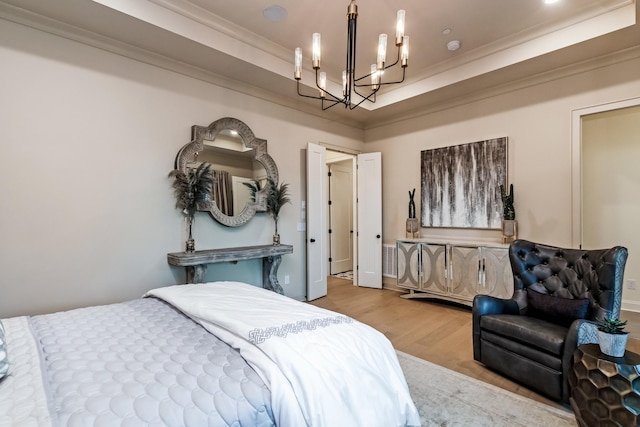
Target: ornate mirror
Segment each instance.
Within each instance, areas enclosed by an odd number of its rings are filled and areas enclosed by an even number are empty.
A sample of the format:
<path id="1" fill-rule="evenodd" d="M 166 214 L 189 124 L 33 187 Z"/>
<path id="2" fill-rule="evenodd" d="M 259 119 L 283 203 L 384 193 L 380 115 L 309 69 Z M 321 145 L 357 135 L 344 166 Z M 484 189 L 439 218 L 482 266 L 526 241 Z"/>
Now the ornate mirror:
<path id="1" fill-rule="evenodd" d="M 266 212 L 266 188 L 267 177 L 278 183 L 278 172 L 276 164 L 267 152 L 267 140 L 256 138 L 248 126 L 240 120 L 226 117 L 215 121 L 208 126 L 191 126 L 191 142 L 182 147 L 176 157 L 175 168 L 185 172 L 203 162 L 211 163 L 214 177 L 213 192 L 213 199 L 210 205 L 209 212 L 212 217 L 223 225 L 233 227 L 243 225 L 253 218 L 256 212 Z M 246 183 L 258 189 L 253 197 Z"/>

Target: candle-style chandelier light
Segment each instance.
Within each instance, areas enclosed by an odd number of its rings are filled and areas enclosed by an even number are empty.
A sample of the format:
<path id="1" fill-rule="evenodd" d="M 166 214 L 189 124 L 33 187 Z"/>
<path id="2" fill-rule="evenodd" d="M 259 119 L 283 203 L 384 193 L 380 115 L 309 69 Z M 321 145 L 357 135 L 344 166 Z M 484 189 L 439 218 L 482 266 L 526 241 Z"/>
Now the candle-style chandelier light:
<path id="1" fill-rule="evenodd" d="M 405 11 L 400 9 L 397 13 L 397 19 L 395 43 L 397 50 L 397 57 L 394 63 L 386 65 L 387 34 L 380 34 L 378 42 L 377 59 L 375 64 L 371 64 L 370 73 L 356 78 L 355 68 L 356 62 L 356 31 L 358 14 L 356 0 L 351 0 L 347 10 L 348 26 L 346 68 L 342 73 L 342 97 L 337 96 L 326 90 L 326 73 L 320 71 L 321 55 L 321 37 L 319 33 L 313 33 L 312 65 L 316 75 L 316 85 L 319 92 L 318 96 L 303 94 L 300 90 L 300 83 L 302 76 L 302 50 L 298 46 L 295 50 L 295 56 L 294 77 L 296 81 L 298 95 L 309 98 L 321 100 L 323 111 L 338 104 L 343 104 L 345 108 L 354 109 L 364 101 L 375 102 L 377 93 L 383 85 L 398 84 L 404 81 L 406 68 L 408 64 L 408 57 L 409 37 L 404 35 L 405 19 Z M 383 81 L 384 71 L 400 63 L 402 70 L 402 79 L 398 81 L 388 82 Z M 355 101 L 353 96 L 354 92 L 358 97 Z M 371 81 L 362 81 L 369 78 Z"/>

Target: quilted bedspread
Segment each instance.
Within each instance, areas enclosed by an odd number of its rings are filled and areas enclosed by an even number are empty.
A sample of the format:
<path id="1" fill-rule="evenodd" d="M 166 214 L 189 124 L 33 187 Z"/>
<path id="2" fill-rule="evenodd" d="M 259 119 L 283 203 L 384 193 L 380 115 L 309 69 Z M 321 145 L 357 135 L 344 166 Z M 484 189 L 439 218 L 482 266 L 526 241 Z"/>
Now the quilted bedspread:
<path id="1" fill-rule="evenodd" d="M 8 376 L 0 382 L 0 426 L 68 426 L 72 427 L 113 426 L 275 426 L 270 404 L 270 391 L 252 367 L 248 365 L 238 352 L 165 302 L 154 298 L 145 298 L 124 303 L 86 308 L 40 316 L 5 319 L 10 370 Z"/>
<path id="2" fill-rule="evenodd" d="M 236 348 L 268 385 L 272 394 L 272 408 L 277 425 L 284 427 L 320 426 L 337 427 L 383 427 L 420 425 L 420 420 L 392 345 L 383 334 L 366 325 L 340 314 L 294 300 L 267 290 L 236 282 L 216 282 L 203 284 L 171 286 L 152 290 L 148 294 L 168 301 L 226 342 Z"/>
<path id="3" fill-rule="evenodd" d="M 259 288 L 238 282 L 217 282 L 207 284 L 171 286 L 150 291 L 146 298 L 115 304 L 91 307 L 46 315 L 3 319 L 9 366 L 9 374 L 0 381 L 0 426 L 69 427 L 197 426 L 366 427 L 415 426 L 420 421 L 394 350 L 383 334 L 353 319 Z"/>

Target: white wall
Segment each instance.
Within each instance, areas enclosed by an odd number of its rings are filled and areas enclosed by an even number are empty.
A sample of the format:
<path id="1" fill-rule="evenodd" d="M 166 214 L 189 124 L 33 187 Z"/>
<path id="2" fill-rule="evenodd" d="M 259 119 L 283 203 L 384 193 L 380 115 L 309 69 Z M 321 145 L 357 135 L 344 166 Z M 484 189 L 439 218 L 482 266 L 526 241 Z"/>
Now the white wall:
<path id="1" fill-rule="evenodd" d="M 133 298 L 154 287 L 180 283 L 184 278 L 184 270 L 167 266 L 165 253 L 182 250 L 186 235 L 182 217 L 175 208 L 167 176 L 178 148 L 188 142 L 191 124 L 205 125 L 222 116 L 236 117 L 248 124 L 257 136 L 268 140 L 269 151 L 279 166 L 281 179 L 291 184 L 293 204 L 283 209 L 280 227 L 283 242 L 294 244 L 294 255 L 284 256 L 279 276 L 290 275 L 291 285 L 283 285 L 287 295 L 304 300 L 305 274 L 304 234 L 296 231 L 305 184 L 304 151 L 307 142 L 324 142 L 365 151 L 381 151 L 383 160 L 383 235 L 385 244 L 403 236 L 408 202 L 407 191 L 420 186 L 420 150 L 503 136 L 510 137 L 509 174 L 515 189 L 515 203 L 521 238 L 570 247 L 573 216 L 571 209 L 571 110 L 640 96 L 640 59 L 632 58 L 614 65 L 600 64 L 593 70 L 487 97 L 366 132 L 339 125 L 224 88 L 5 21 L 0 21 L 0 156 L 2 160 L 0 236 L 0 317 L 37 313 Z M 264 214 L 240 229 L 228 229 L 213 222 L 206 214 L 197 214 L 194 230 L 197 249 L 270 243 L 273 223 Z M 423 235 L 467 239 L 472 237 L 498 241 L 499 231 L 439 230 L 427 229 Z M 218 269 L 233 278 L 241 270 L 248 281 L 259 281 L 259 263 L 252 261 Z"/>
<path id="2" fill-rule="evenodd" d="M 279 168 L 281 180 L 290 183 L 293 205 L 283 207 L 279 227 L 283 243 L 294 244 L 294 254 L 285 256 L 279 270 L 280 283 L 289 274 L 292 283 L 283 286 L 287 295 L 297 299 L 305 299 L 305 272 L 304 233 L 296 232 L 304 186 L 304 150 L 307 142 L 323 141 L 360 150 L 363 132 L 332 123 L 207 83 L 0 19 L 0 142 L 2 215 L 0 219 L 0 317 L 47 312 L 138 297 L 148 289 L 183 282 L 185 270 L 168 266 L 165 254 L 182 250 L 186 234 L 183 218 L 175 208 L 168 175 L 178 149 L 189 141 L 191 124 L 206 125 L 226 115 L 243 120 L 258 137 L 268 140 L 268 149 Z M 274 223 L 264 214 L 237 230 L 218 225 L 204 213 L 197 214 L 194 229 L 197 249 L 271 243 Z M 222 266 L 223 276 L 244 273 L 241 277 L 258 284 L 260 280 L 260 263 L 252 261 Z"/>
<path id="3" fill-rule="evenodd" d="M 368 130 L 365 135 L 366 151 L 381 151 L 383 160 L 383 234 L 385 243 L 393 243 L 396 238 L 404 237 L 408 200 L 408 191 L 415 187 L 420 192 L 420 150 L 505 136 L 509 137 L 509 181 L 514 184 L 516 218 L 519 222 L 519 237 L 562 247 L 572 247 L 572 226 L 576 213 L 572 212 L 571 126 L 572 110 L 640 96 L 640 60 L 637 56 L 615 64 L 597 63 L 592 71 L 576 72 L 557 79 L 494 95 L 390 125 Z M 422 235 L 458 239 L 485 239 L 498 242 L 501 231 L 440 229 L 422 229 Z M 626 245 L 628 241 L 621 241 L 617 244 Z"/>

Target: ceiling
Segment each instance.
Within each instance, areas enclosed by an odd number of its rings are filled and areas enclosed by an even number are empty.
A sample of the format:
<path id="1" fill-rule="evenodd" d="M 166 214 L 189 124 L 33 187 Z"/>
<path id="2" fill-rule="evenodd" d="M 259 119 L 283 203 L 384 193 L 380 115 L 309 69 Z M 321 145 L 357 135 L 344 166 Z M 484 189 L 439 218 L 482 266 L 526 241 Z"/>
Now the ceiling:
<path id="1" fill-rule="evenodd" d="M 107 49 L 213 81 L 219 84 L 339 122 L 364 129 L 390 122 L 465 96 L 640 45 L 640 30 L 636 22 L 635 0 L 560 0 L 554 4 L 545 4 L 543 0 L 362 0 L 358 4 L 358 75 L 364 75 L 374 59 L 378 33 L 389 33 L 390 47 L 394 37 L 396 10 L 406 9 L 406 33 L 410 38 L 410 54 L 406 80 L 402 84 L 389 86 L 380 91 L 375 104 L 365 102 L 353 112 L 339 105 L 323 113 L 317 101 L 297 97 L 293 69 L 293 49 L 300 46 L 304 54 L 303 91 L 315 95 L 315 79 L 310 60 L 311 33 L 322 33 L 322 70 L 327 72 L 330 90 L 339 93 L 346 52 L 346 10 L 350 0 L 313 1 L 305 0 L 85 0 L 0 0 L 0 16 Z M 267 19 L 262 12 L 274 4 L 287 10 L 286 18 L 278 22 Z M 447 42 L 459 40 L 462 47 L 455 51 L 448 51 Z"/>

